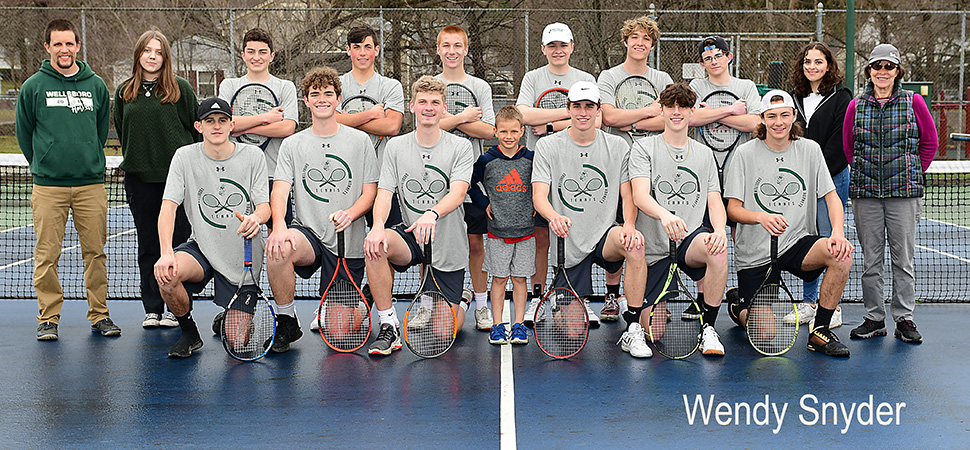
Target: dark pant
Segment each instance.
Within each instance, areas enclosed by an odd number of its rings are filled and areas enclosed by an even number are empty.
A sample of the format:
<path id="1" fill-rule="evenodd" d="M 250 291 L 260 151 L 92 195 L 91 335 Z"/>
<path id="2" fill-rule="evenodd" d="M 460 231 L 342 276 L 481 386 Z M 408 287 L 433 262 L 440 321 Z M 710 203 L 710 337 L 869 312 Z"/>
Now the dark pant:
<path id="1" fill-rule="evenodd" d="M 129 174 L 124 177 L 126 196 L 134 221 L 137 239 L 137 259 L 140 277 L 140 288 L 142 300 L 146 313 L 163 314 L 165 307 L 154 274 L 154 265 L 160 257 L 160 246 L 157 225 L 165 183 L 146 183 L 134 175 Z M 177 211 L 172 243 L 174 247 L 187 241 L 190 235 L 191 229 L 183 207 L 179 206 Z"/>

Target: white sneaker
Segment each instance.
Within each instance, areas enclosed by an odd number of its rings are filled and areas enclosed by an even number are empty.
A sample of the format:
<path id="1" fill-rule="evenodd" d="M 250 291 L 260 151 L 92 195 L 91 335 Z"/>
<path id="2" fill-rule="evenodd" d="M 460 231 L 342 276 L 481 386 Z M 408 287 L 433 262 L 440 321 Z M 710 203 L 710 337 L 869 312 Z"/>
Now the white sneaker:
<path id="1" fill-rule="evenodd" d="M 708 324 L 705 324 L 702 331 L 701 336 L 700 349 L 703 354 L 709 356 L 724 356 L 724 348 L 722 344 L 719 340 L 718 334 L 712 325 Z"/>
<path id="2" fill-rule="evenodd" d="M 588 299 L 583 299 L 584 304 L 587 312 L 588 318 L 590 325 L 599 325 L 600 321 L 599 317 L 596 315 L 590 307 Z"/>
<path id="3" fill-rule="evenodd" d="M 830 321 L 829 329 L 833 329 L 839 327 L 843 325 L 842 314 L 841 308 L 837 308 L 834 312 L 832 317 Z"/>
<path id="4" fill-rule="evenodd" d="M 528 326 L 533 326 L 537 308 L 540 302 L 540 298 L 532 298 L 529 303 L 525 313 L 524 320 L 524 324 Z"/>
<path id="5" fill-rule="evenodd" d="M 631 356 L 638 358 L 650 358 L 652 355 L 652 351 L 646 343 L 645 335 L 642 326 L 638 323 L 632 323 L 627 330 L 621 336 L 619 343 L 623 351 L 631 354 Z"/>
<path id="6" fill-rule="evenodd" d="M 320 317 L 320 321 L 318 321 L 316 316 L 320 315 L 321 310 L 319 304 L 313 312 L 310 322 L 309 329 L 311 331 L 319 331 L 319 325 L 321 320 L 324 320 L 324 317 Z"/>
<path id="7" fill-rule="evenodd" d="M 143 328 L 159 327 L 159 321 L 161 317 L 158 313 L 146 313 L 142 324 Z"/>
<path id="8" fill-rule="evenodd" d="M 814 304 L 806 302 L 800 302 L 796 306 L 798 317 L 798 325 L 809 323 L 810 321 L 814 319 L 816 306 Z M 783 322 L 789 324 L 795 323 L 795 312 L 792 312 L 783 317 Z"/>
<path id="9" fill-rule="evenodd" d="M 165 312 L 161 317 L 159 321 L 158 325 L 162 327 L 177 327 L 179 326 L 178 322 L 176 318 L 172 312 Z"/>
<path id="10" fill-rule="evenodd" d="M 410 313 L 408 319 L 407 328 L 412 329 L 419 329 L 428 327 L 431 321 L 431 309 L 419 306 L 417 310 Z"/>
<path id="11" fill-rule="evenodd" d="M 479 309 L 475 311 L 476 327 L 479 330 L 486 331 L 490 331 L 492 327 L 492 314 L 487 306 Z"/>

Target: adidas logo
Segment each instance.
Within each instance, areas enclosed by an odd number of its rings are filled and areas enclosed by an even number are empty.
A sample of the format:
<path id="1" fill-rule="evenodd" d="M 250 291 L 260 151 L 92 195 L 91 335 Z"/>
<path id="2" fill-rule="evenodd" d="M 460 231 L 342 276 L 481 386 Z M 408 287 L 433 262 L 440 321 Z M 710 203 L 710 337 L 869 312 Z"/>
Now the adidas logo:
<path id="1" fill-rule="evenodd" d="M 523 182 L 516 169 L 512 169 L 495 187 L 496 192 L 527 192 L 527 187 Z"/>

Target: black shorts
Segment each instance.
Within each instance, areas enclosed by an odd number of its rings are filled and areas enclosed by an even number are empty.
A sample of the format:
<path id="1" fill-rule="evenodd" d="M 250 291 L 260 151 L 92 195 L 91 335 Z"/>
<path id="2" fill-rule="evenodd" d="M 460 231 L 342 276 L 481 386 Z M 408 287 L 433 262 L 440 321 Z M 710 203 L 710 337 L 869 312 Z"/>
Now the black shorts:
<path id="1" fill-rule="evenodd" d="M 619 271 L 623 266 L 624 260 L 612 261 L 606 261 L 603 256 L 603 253 L 606 240 L 609 234 L 609 229 L 601 238 L 594 248 L 593 252 L 588 255 L 578 264 L 572 267 L 566 269 L 566 275 L 576 291 L 576 294 L 582 297 L 587 297 L 593 294 L 592 279 L 592 264 L 594 263 L 603 268 L 606 272 L 611 273 Z M 553 287 L 565 287 L 565 280 L 553 279 Z"/>
<path id="2" fill-rule="evenodd" d="M 535 213 L 534 218 L 534 222 L 536 227 L 541 228 L 548 228 L 549 225 L 547 220 L 538 213 Z"/>
<path id="3" fill-rule="evenodd" d="M 403 219 L 397 193 L 393 193 L 391 201 L 391 206 L 385 224 L 386 229 L 403 222 Z M 373 228 L 373 214 L 371 209 L 364 214 L 367 227 L 369 228 Z"/>
<path id="4" fill-rule="evenodd" d="M 644 297 L 645 304 L 653 304 L 661 292 L 666 282 L 670 266 L 670 259 L 666 257 L 649 266 L 647 272 L 646 289 Z M 686 254 L 692 242 L 702 233 L 711 233 L 710 229 L 703 226 L 701 226 L 682 240 L 678 247 L 677 254 L 678 269 L 693 280 L 697 281 L 703 278 L 706 273 L 706 266 L 695 268 L 689 267 L 686 261 Z"/>
<path id="5" fill-rule="evenodd" d="M 824 267 L 806 272 L 801 269 L 802 263 L 811 249 L 822 236 L 814 235 L 809 235 L 801 238 L 789 249 L 778 257 L 778 264 L 780 269 L 788 272 L 805 281 L 815 281 L 824 271 Z M 738 270 L 738 285 L 740 297 L 750 300 L 764 282 L 770 263 L 762 266 Z M 773 272 L 770 282 L 777 283 L 780 278 L 780 272 Z"/>
<path id="6" fill-rule="evenodd" d="M 462 291 L 464 287 L 464 282 L 465 268 L 450 272 L 442 271 L 433 267 L 432 271 L 440 289 L 447 301 L 453 304 L 458 304 L 461 300 Z M 400 235 L 408 246 L 411 253 L 411 258 L 406 265 L 402 265 L 390 264 L 398 272 L 405 272 L 411 267 L 423 264 L 423 249 L 412 233 L 404 231 L 406 227 L 402 223 L 390 228 Z"/>
<path id="7" fill-rule="evenodd" d="M 189 254 L 199 263 L 203 270 L 204 274 L 203 280 L 196 282 L 183 282 L 184 289 L 192 294 L 197 294 L 203 291 L 210 280 L 214 280 L 214 290 L 213 303 L 222 307 L 227 308 L 238 287 L 227 279 L 224 275 L 215 271 L 202 252 L 197 243 L 192 239 L 174 248 L 175 252 L 183 252 Z M 254 286 L 252 290 L 256 290 Z"/>
<path id="8" fill-rule="evenodd" d="M 713 228 L 709 214 L 709 210 L 705 208 L 705 213 L 702 221 L 702 225 L 711 229 Z M 726 223 L 728 227 L 732 229 L 736 228 L 737 224 L 738 223 L 726 217 Z M 722 193 L 722 201 L 724 205 L 726 214 L 726 212 L 729 198 L 723 197 L 723 191 Z"/>
<path id="9" fill-rule="evenodd" d="M 297 275 L 304 279 L 310 279 L 318 269 L 321 269 L 319 293 L 322 296 L 330 282 L 337 265 L 338 259 L 336 255 L 330 252 L 310 229 L 301 225 L 291 224 L 289 228 L 301 232 L 308 240 L 314 253 L 314 262 L 307 266 L 295 266 L 294 269 Z M 364 274 L 365 263 L 363 258 L 347 258 L 347 266 L 357 286 L 361 286 Z M 340 279 L 347 279 L 342 270 L 339 274 Z"/>
<path id="10" fill-rule="evenodd" d="M 473 203 L 463 203 L 464 213 L 464 220 L 466 224 L 467 234 L 476 235 L 483 235 L 487 233 L 487 213 Z"/>

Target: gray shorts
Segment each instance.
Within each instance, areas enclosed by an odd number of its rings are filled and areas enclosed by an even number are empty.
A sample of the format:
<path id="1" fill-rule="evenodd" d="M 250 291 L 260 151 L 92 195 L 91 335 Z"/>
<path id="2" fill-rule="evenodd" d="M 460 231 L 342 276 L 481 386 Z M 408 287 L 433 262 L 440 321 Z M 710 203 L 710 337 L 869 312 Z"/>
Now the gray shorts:
<path id="1" fill-rule="evenodd" d="M 494 277 L 505 278 L 510 276 L 519 277 L 531 277 L 535 272 L 535 261 L 536 245 L 534 237 L 514 243 L 507 243 L 501 238 L 485 237 L 485 254 L 483 270 Z"/>

